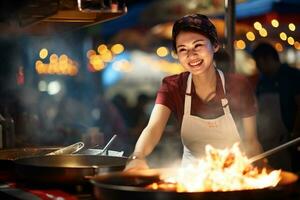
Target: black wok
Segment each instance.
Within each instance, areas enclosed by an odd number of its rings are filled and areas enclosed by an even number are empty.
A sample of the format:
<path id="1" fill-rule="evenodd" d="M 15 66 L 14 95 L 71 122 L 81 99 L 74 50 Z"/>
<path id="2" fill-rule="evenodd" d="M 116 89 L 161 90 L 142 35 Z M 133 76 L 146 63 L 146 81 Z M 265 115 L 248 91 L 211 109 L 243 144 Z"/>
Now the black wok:
<path id="1" fill-rule="evenodd" d="M 25 148 L 20 148 L 8 149 L 0 150 L 0 168 L 1 180 L 13 180 L 14 178 L 14 160 L 17 159 L 31 156 L 35 156 L 44 155 L 46 154 L 57 150 L 62 147 L 35 147 L 37 148 L 29 147 L 23 147 Z"/>
<path id="2" fill-rule="evenodd" d="M 18 158 L 30 156 L 44 155 L 51 152 L 55 151 L 63 147 L 23 147 L 25 148 L 20 148 L 8 149 L 0 150 L 0 161 L 5 160 L 14 160 Z"/>
<path id="3" fill-rule="evenodd" d="M 117 172 L 106 174 L 98 175 L 91 178 L 91 182 L 94 186 L 94 192 L 97 199 L 102 200 L 114 200 L 125 199 L 136 200 L 140 199 L 147 200 L 209 200 L 252 200 L 257 199 L 261 200 L 272 199 L 280 200 L 291 199 L 299 199 L 300 195 L 296 183 L 298 176 L 289 172 L 282 172 L 281 176 L 282 180 L 278 186 L 271 188 L 223 192 L 182 192 L 158 190 L 153 190 L 143 187 L 159 180 L 159 173 L 152 170 L 138 171 L 129 173 L 121 172 Z"/>
<path id="4" fill-rule="evenodd" d="M 98 156 L 100 155 L 79 155 L 58 155 L 44 156 L 30 157 L 18 159 L 14 161 L 15 165 L 16 175 L 17 180 L 28 183 L 39 184 L 58 184 L 71 185 L 88 183 L 88 179 L 86 179 L 86 176 L 93 176 L 99 173 L 117 171 L 123 170 L 127 161 L 127 157 Z"/>

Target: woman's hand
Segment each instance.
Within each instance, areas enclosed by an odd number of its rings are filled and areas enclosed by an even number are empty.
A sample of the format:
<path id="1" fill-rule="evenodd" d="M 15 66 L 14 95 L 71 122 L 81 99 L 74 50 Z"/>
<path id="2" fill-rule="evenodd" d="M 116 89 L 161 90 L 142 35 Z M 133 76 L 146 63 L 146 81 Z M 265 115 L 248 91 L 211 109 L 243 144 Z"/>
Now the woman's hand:
<path id="1" fill-rule="evenodd" d="M 146 159 L 142 158 L 139 158 L 134 156 L 130 156 L 128 159 L 126 166 L 124 170 L 125 171 L 129 171 L 140 170 L 149 169 L 149 167 L 147 163 Z"/>
<path id="2" fill-rule="evenodd" d="M 265 168 L 267 171 L 271 171 L 273 170 L 272 166 L 270 166 L 267 159 L 265 158 L 260 160 L 259 160 L 253 163 L 253 165 L 261 169 Z"/>

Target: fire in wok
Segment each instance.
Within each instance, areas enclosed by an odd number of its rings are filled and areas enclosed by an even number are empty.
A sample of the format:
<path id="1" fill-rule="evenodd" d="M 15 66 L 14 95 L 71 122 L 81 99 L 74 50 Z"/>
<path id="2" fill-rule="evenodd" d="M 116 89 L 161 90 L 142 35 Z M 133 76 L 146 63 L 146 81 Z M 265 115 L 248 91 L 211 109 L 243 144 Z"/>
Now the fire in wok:
<path id="1" fill-rule="evenodd" d="M 244 200 L 249 199 L 284 199 L 289 197 L 291 188 L 289 186 L 296 182 L 299 177 L 295 174 L 278 170 L 274 170 L 260 169 L 252 165 L 247 157 L 242 154 L 237 145 L 235 145 L 230 149 L 219 150 L 207 145 L 206 152 L 207 156 L 199 161 L 197 165 L 189 166 L 185 168 L 159 169 L 154 169 L 125 172 L 120 172 L 104 174 L 93 177 L 91 180 L 95 187 L 95 196 L 102 200 L 109 199 L 118 199 L 126 196 L 132 199 L 138 199 L 142 198 L 151 199 L 217 199 L 240 199 Z"/>
<path id="2" fill-rule="evenodd" d="M 192 165 L 174 170 L 176 174 L 169 175 L 165 175 L 160 182 L 155 182 L 146 187 L 150 189 L 174 190 L 178 192 L 194 192 L 217 191 L 230 191 L 241 190 L 258 189 L 275 186 L 280 182 L 281 176 L 281 170 L 276 170 L 270 171 L 265 168 L 261 170 L 251 164 L 248 158 L 242 154 L 237 144 L 234 144 L 231 149 L 216 149 L 209 145 L 206 146 L 206 157 L 202 159 L 199 159 L 196 165 Z"/>

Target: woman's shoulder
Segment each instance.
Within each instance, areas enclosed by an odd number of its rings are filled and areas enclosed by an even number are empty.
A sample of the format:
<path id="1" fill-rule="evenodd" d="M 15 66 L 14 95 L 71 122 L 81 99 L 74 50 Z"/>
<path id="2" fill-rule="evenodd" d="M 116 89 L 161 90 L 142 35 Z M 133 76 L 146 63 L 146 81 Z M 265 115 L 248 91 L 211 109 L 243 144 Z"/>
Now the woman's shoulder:
<path id="1" fill-rule="evenodd" d="M 224 73 L 225 77 L 226 78 L 228 79 L 226 80 L 233 81 L 247 81 L 246 75 L 245 77 L 244 75 L 237 73 L 228 72 Z"/>
<path id="2" fill-rule="evenodd" d="M 236 73 L 226 73 L 225 75 L 226 91 L 233 95 L 234 96 L 236 95 L 255 94 L 255 85 L 251 82 L 250 78 L 244 75 Z"/>
<path id="3" fill-rule="evenodd" d="M 248 78 L 244 75 L 236 73 L 225 73 L 224 76 L 225 76 L 226 84 L 227 84 L 233 87 L 237 87 L 239 86 L 241 87 L 246 86 L 246 87 L 250 86 L 250 82 L 249 78 Z"/>

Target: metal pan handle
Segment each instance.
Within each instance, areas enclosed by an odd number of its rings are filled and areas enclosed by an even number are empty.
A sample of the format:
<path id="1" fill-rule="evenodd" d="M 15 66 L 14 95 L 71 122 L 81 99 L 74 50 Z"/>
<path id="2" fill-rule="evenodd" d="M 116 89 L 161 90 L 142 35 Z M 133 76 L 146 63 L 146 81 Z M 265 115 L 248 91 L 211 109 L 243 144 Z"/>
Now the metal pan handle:
<path id="1" fill-rule="evenodd" d="M 250 163 L 252 163 L 264 158 L 277 152 L 290 146 L 295 144 L 296 143 L 300 142 L 300 137 L 298 137 L 290 141 L 276 147 L 260 154 L 252 157 L 249 159 Z"/>
<path id="2" fill-rule="evenodd" d="M 70 154 L 78 152 L 78 151 L 84 147 L 84 143 L 83 142 L 79 142 L 74 144 L 73 144 L 66 147 L 60 149 L 53 152 L 51 152 L 45 155 L 55 155 Z"/>

